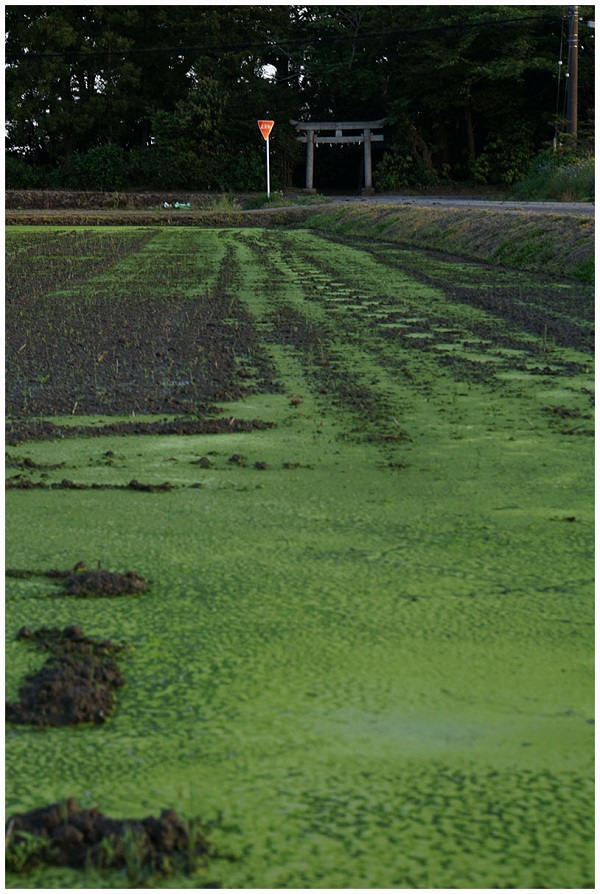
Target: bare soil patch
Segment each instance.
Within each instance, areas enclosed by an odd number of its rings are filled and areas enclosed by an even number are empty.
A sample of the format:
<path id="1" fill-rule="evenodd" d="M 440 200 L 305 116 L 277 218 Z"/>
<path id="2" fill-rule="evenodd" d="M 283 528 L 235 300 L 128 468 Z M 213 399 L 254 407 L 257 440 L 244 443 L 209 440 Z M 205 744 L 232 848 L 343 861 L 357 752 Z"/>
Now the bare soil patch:
<path id="1" fill-rule="evenodd" d="M 237 267 L 230 251 L 222 261 L 216 287 L 200 298 L 189 298 L 175 290 L 172 295 L 155 297 L 135 288 L 126 300 L 115 300 L 110 291 L 91 286 L 83 301 L 78 293 L 61 295 L 60 312 L 49 293 L 69 280 L 71 289 L 98 271 L 100 261 L 87 263 L 84 253 L 99 250 L 91 235 L 74 234 L 45 249 L 43 266 L 18 256 L 9 264 L 6 293 L 6 409 L 14 423 L 32 416 L 66 415 L 190 414 L 197 417 L 209 412 L 214 401 L 236 400 L 256 390 L 278 390 L 274 370 L 261 348 L 248 313 L 236 297 L 232 287 Z M 155 423 L 145 431 L 160 432 L 177 430 L 191 433 L 198 424 L 194 419 L 167 424 Z M 141 245 L 135 238 L 128 247 L 135 252 Z M 55 249 L 58 254 L 57 265 L 50 263 Z M 119 430 L 131 434 L 131 426 Z M 112 241 L 104 250 L 112 251 Z M 249 364 L 254 374 L 248 377 Z"/>

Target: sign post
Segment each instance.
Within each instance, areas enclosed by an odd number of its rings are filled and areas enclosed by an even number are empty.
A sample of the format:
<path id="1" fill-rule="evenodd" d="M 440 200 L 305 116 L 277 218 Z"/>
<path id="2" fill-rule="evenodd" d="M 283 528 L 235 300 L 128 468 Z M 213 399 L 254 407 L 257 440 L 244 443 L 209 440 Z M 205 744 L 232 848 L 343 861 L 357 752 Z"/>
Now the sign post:
<path id="1" fill-rule="evenodd" d="M 258 123 L 259 128 L 266 142 L 266 172 L 267 194 L 267 198 L 270 199 L 270 180 L 269 157 L 269 136 L 275 121 L 269 120 L 259 120 Z"/>

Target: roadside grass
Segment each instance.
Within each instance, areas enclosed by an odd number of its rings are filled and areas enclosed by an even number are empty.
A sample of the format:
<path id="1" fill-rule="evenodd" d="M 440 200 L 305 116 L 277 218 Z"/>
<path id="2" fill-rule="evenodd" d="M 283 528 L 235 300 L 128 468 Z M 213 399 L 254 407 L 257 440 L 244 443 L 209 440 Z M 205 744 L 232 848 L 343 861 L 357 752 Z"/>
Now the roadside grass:
<path id="1" fill-rule="evenodd" d="M 333 201 L 320 193 L 312 194 L 304 194 L 297 192 L 285 192 L 276 190 L 272 192 L 268 198 L 266 195 L 255 196 L 251 196 L 243 198 L 243 207 L 247 210 L 253 210 L 263 208 L 279 208 L 293 206 L 301 206 L 301 207 L 326 204 Z"/>
<path id="2" fill-rule="evenodd" d="M 568 202 L 584 201 L 589 202 L 594 201 L 595 195 L 595 158 L 576 159 L 567 164 L 554 161 L 550 156 L 536 162 L 527 176 L 521 181 L 513 186 L 510 196 L 521 200 L 554 200 Z"/>

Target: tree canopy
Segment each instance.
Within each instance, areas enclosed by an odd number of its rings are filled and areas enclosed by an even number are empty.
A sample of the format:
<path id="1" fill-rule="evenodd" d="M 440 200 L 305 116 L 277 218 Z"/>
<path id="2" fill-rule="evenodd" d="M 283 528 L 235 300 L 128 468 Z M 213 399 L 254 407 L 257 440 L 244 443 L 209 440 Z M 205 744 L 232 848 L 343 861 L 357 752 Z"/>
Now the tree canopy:
<path id="1" fill-rule="evenodd" d="M 345 6 L 34 6 L 5 6 L 7 185 L 109 188 L 261 189 L 263 177 L 262 139 L 255 122 L 262 117 L 276 120 L 271 142 L 274 186 L 301 185 L 303 153 L 289 120 L 387 119 L 384 154 L 377 157 L 376 179 L 387 188 L 449 179 L 508 184 L 522 174 L 533 156 L 563 128 L 569 7 L 550 6 Z M 594 83 L 593 32 L 586 24 L 595 7 L 580 7 L 579 112 L 581 132 L 591 129 Z M 346 161 L 339 147 L 330 171 L 344 172 Z"/>

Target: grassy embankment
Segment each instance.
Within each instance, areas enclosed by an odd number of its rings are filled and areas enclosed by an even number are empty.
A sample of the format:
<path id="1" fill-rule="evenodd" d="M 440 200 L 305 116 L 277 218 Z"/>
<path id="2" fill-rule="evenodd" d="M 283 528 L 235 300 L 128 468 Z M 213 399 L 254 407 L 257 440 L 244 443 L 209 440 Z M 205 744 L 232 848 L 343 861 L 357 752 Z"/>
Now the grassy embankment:
<path id="1" fill-rule="evenodd" d="M 388 206 L 368 207 L 358 205 L 352 208 L 326 208 L 308 218 L 307 226 L 332 234 L 366 237 L 429 249 L 514 268 L 554 274 L 592 284 L 594 280 L 594 219 L 587 217 L 496 210 L 419 208 Z"/>

